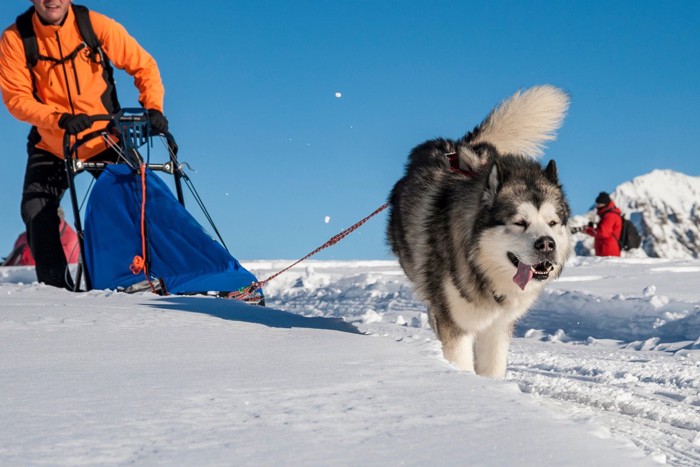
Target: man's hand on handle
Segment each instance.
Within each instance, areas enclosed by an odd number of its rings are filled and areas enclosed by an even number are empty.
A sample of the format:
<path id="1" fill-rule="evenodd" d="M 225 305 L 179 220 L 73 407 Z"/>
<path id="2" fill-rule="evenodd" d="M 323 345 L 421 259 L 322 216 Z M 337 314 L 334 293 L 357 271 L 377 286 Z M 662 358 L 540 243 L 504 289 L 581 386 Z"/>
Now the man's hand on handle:
<path id="1" fill-rule="evenodd" d="M 88 115 L 82 114 L 73 115 L 65 112 L 60 118 L 58 124 L 59 128 L 64 129 L 68 135 L 76 135 L 85 130 L 89 129 L 92 125 L 92 121 Z"/>
<path id="2" fill-rule="evenodd" d="M 148 116 L 151 128 L 158 133 L 166 133 L 168 130 L 168 121 L 161 111 L 153 109 L 147 109 Z"/>

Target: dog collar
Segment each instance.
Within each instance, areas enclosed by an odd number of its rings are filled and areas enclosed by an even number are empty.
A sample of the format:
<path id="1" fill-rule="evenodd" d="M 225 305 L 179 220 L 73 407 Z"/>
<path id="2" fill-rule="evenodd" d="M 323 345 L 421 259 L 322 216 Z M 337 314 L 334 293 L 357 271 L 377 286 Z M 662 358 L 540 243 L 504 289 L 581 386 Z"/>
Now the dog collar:
<path id="1" fill-rule="evenodd" d="M 450 153 L 446 153 L 445 155 L 448 159 L 450 165 L 449 169 L 451 172 L 460 174 L 468 178 L 472 178 L 476 175 L 474 171 L 469 170 L 465 170 L 460 167 L 458 154 L 455 151 Z"/>

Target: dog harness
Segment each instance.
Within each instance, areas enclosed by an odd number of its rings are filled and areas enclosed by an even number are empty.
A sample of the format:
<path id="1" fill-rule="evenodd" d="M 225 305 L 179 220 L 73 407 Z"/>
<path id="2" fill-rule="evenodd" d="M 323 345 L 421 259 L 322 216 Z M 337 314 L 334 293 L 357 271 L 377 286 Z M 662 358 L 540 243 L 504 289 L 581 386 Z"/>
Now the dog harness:
<path id="1" fill-rule="evenodd" d="M 450 165 L 449 169 L 451 172 L 460 174 L 468 178 L 472 178 L 476 175 L 474 171 L 469 170 L 465 170 L 460 167 L 459 161 L 459 157 L 456 151 L 444 154 L 448 159 Z"/>

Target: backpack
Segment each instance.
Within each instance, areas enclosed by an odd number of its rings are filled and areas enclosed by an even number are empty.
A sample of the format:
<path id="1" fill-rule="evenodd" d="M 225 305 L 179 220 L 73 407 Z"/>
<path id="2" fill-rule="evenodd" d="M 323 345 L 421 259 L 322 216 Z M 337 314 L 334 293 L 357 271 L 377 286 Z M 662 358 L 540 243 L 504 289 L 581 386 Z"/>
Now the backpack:
<path id="1" fill-rule="evenodd" d="M 5 258 L 0 266 L 32 266 L 36 264 L 28 242 L 26 232 L 24 232 L 18 236 L 11 253 Z M 62 219 L 59 225 L 60 238 L 64 253 L 69 264 L 73 264 L 78 262 L 79 252 L 78 238 L 75 232 L 66 221 Z"/>
<path id="2" fill-rule="evenodd" d="M 631 221 L 627 219 L 623 215 L 621 216 L 622 222 L 622 226 L 620 238 L 618 241 L 621 250 L 629 251 L 631 249 L 639 248 L 641 245 L 641 237 L 635 225 Z"/>
<path id="3" fill-rule="evenodd" d="M 104 52 L 101 44 L 95 33 L 90 20 L 88 7 L 80 5 L 71 5 L 75 17 L 79 32 L 84 42 L 69 54 L 61 59 L 40 55 L 35 32 L 33 28 L 32 19 L 35 9 L 31 7 L 16 18 L 16 23 L 24 48 L 27 67 L 31 75 L 34 96 L 37 101 L 41 102 L 38 96 L 35 76 L 32 70 L 39 60 L 49 61 L 56 65 L 61 65 L 68 61 L 74 61 L 80 51 L 87 47 L 90 51 L 90 60 L 101 65 L 103 69 L 103 77 L 108 85 L 106 93 L 111 97 L 108 103 L 103 99 L 109 113 L 119 110 L 119 106 L 116 94 L 116 88 L 113 75 L 114 71 L 108 58 Z"/>

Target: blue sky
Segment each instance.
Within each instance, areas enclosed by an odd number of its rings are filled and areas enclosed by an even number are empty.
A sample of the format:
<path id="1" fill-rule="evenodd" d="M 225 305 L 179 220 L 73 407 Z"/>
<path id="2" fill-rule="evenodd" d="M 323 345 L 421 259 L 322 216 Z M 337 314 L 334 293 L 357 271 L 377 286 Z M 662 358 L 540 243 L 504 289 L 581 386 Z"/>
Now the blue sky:
<path id="1" fill-rule="evenodd" d="M 700 1 L 545 2 L 493 1 L 227 1 L 185 2 L 84 0 L 80 2 L 121 22 L 158 61 L 166 88 L 166 113 L 180 148 L 180 158 L 197 170 L 190 174 L 233 254 L 240 259 L 299 258 L 381 205 L 401 173 L 409 150 L 426 139 L 437 137 L 458 138 L 478 124 L 495 105 L 518 89 L 546 82 L 570 92 L 572 105 L 557 141 L 549 145 L 542 162 L 555 159 L 574 214 L 587 211 L 599 190 L 611 191 L 619 184 L 660 167 L 700 176 L 700 53 Z M 28 126 L 13 119 L 4 108 L 0 112 L 0 152 L 2 156 L 0 218 L 0 255 L 6 255 L 23 226 L 18 210 L 26 156 L 25 147 Z M 391 259 L 384 237 L 385 215 L 380 216 L 317 258 L 326 259 Z M 129 76 L 119 74 L 118 85 L 122 106 L 134 106 L 137 98 Z M 9 25 L 30 3 L 20 1 L 1 9 L 0 24 Z"/>

